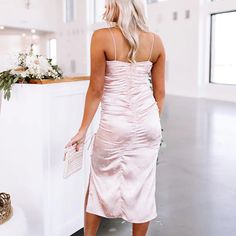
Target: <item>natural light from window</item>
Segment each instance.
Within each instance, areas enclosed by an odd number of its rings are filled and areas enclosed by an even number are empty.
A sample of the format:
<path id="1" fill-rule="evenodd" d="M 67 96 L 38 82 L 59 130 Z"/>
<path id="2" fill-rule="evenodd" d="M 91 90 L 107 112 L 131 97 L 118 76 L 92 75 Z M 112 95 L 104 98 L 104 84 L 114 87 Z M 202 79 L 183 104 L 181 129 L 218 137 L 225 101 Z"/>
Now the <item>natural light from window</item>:
<path id="1" fill-rule="evenodd" d="M 64 22 L 67 23 L 72 22 L 74 19 L 74 8 L 75 8 L 74 4 L 74 0 L 64 0 L 64 7 L 63 5 L 64 11 Z"/>
<path id="2" fill-rule="evenodd" d="M 235 25 L 236 19 L 236 12 L 227 12 L 225 13 L 220 13 L 212 15 L 212 36 L 211 59 L 211 76 L 210 80 L 212 83 L 225 84 L 229 84 L 236 85 L 236 29 Z"/>
<path id="3" fill-rule="evenodd" d="M 94 0 L 94 4 L 95 16 L 95 23 L 100 22 L 104 21 L 102 20 L 102 16 L 105 11 L 105 0 Z"/>
<path id="4" fill-rule="evenodd" d="M 53 65 L 57 64 L 57 50 L 56 39 L 51 39 L 49 40 L 48 40 L 47 55 L 48 58 L 52 59 L 52 64 L 55 64 Z"/>

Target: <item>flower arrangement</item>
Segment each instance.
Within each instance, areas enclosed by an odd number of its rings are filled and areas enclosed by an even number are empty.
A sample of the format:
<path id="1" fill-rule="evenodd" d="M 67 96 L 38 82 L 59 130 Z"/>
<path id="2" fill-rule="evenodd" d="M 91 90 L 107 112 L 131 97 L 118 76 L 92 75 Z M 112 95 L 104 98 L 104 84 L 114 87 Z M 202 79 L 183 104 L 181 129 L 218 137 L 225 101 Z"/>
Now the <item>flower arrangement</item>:
<path id="1" fill-rule="evenodd" d="M 11 88 L 12 84 L 19 82 L 24 83 L 30 83 L 31 78 L 32 79 L 37 79 L 41 80 L 46 79 L 61 79 L 63 75 L 61 69 L 57 66 L 59 65 L 54 65 L 52 64 L 52 60 L 45 57 L 46 56 L 39 55 L 35 55 L 33 52 L 33 45 L 31 45 L 31 49 L 29 53 L 20 53 L 18 57 L 18 65 L 16 68 L 0 72 L 0 90 L 4 90 L 4 99 L 5 99 L 9 100 L 11 95 Z"/>

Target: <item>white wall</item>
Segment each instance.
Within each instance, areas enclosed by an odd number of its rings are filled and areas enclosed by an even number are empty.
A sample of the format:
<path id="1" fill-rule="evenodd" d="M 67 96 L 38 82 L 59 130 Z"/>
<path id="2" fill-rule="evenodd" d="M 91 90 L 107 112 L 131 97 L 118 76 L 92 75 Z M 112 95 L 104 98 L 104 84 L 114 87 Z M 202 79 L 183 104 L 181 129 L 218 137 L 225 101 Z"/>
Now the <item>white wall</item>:
<path id="1" fill-rule="evenodd" d="M 152 30 L 158 33 L 162 38 L 166 47 L 167 57 L 167 74 L 166 87 L 167 93 L 184 96 L 197 97 L 201 97 L 231 101 L 236 101 L 236 86 L 210 84 L 209 79 L 210 27 L 210 12 L 218 12 L 235 9 L 235 0 L 225 0 L 212 2 L 205 0 L 169 0 L 167 1 L 148 5 L 149 24 L 150 24 Z M 171 20 L 175 11 L 178 13 L 178 20 L 176 21 Z M 185 19 L 185 11 L 190 9 L 190 19 Z"/>
<path id="2" fill-rule="evenodd" d="M 48 37 L 51 37 L 50 33 L 56 30 L 57 22 L 57 10 L 58 0 L 33 0 L 31 5 L 30 10 L 26 9 L 24 0 L 0 0 L 0 25 L 6 26 L 6 29 L 13 28 L 28 29 L 28 31 L 33 28 L 39 31 L 43 31 L 47 33 L 47 35 L 41 36 L 39 44 L 41 52 L 45 55 L 46 49 L 46 42 Z M 9 68 L 9 66 L 14 59 L 12 55 L 14 55 L 25 49 L 26 45 L 26 39 L 22 39 L 20 31 L 15 34 L 11 32 L 10 34 L 4 30 L 0 34 L 0 71 L 4 70 Z M 0 95 L 0 105 L 1 103 L 1 93 Z"/>
<path id="3" fill-rule="evenodd" d="M 25 6 L 26 1 L 22 0 L 0 0 L 0 25 L 2 25 L 17 28 L 35 28 L 41 30 L 54 31 L 56 27 L 56 15 L 57 13 L 56 8 L 57 3 L 58 5 L 58 0 L 37 0 L 29 1 L 32 3 L 29 10 Z"/>
<path id="4" fill-rule="evenodd" d="M 57 10 L 58 0 L 35 0 L 31 1 L 30 0 L 31 4 L 28 10 L 25 5 L 27 1 L 21 0 L 16 0 L 12 1 L 4 0 L 0 0 L 0 26 L 4 26 L 6 28 L 4 30 L 0 30 L 0 71 L 8 68 L 11 63 L 13 56 L 18 54 L 20 52 L 24 51 L 29 48 L 32 42 L 36 41 L 39 46 L 39 52 L 46 55 L 46 47 L 47 39 L 51 37 L 52 32 L 55 32 L 57 28 Z M 36 35 L 31 34 L 31 29 L 36 29 Z M 23 32 L 27 37 L 21 37 Z"/>
<path id="5" fill-rule="evenodd" d="M 26 13 L 32 15 L 35 28 L 37 29 L 41 28 L 35 26 L 40 25 L 42 30 L 50 30 L 55 31 L 55 35 L 52 34 L 51 37 L 55 37 L 57 40 L 57 55 L 58 59 L 57 61 L 66 76 L 87 75 L 90 73 L 90 48 L 91 34 L 96 27 L 92 26 L 93 16 L 93 1 L 75 0 L 75 21 L 68 23 L 64 23 L 63 8 L 64 0 L 52 0 L 48 1 L 44 0 L 40 2 L 39 0 L 33 1 L 32 9 L 30 11 L 25 9 L 21 1 L 17 0 L 21 6 L 19 9 L 20 14 L 13 18 L 17 19 L 15 23 L 22 19 L 22 21 L 27 22 L 27 28 L 30 25 L 27 16 L 23 14 Z M 3 5 L 0 0 L 1 11 L 2 9 L 2 5 L 6 7 L 11 3 L 6 1 Z M 4 18 L 9 24 L 10 19 L 5 16 Z M 74 71 L 72 66 L 74 60 Z M 52 14 L 50 15 L 51 10 L 52 10 Z M 1 23 L 1 16 L 0 21 Z"/>
<path id="6" fill-rule="evenodd" d="M 228 11 L 232 10 L 236 10 L 236 4 L 235 0 L 227 0 L 211 2 L 207 2 L 207 3 L 203 0 L 200 1 L 200 6 L 199 10 L 200 14 L 199 27 L 199 82 L 199 96 L 208 98 L 212 99 L 216 99 L 236 102 L 236 86 L 228 85 L 215 84 L 209 83 L 209 72 L 210 42 L 210 14 L 213 13 Z M 236 23 L 234 21 L 234 26 Z"/>
<path id="7" fill-rule="evenodd" d="M 75 21 L 68 23 L 63 23 L 63 0 L 58 0 L 57 10 L 59 14 L 58 13 L 57 20 L 57 35 L 56 33 L 58 53 L 57 51 L 58 59 L 58 63 L 63 70 L 65 75 L 89 75 L 89 59 L 90 37 L 89 16 L 90 8 L 89 1 L 80 0 L 76 0 L 75 13 Z M 75 71 L 73 71 L 71 64 L 73 60 L 75 63 Z"/>
<path id="8" fill-rule="evenodd" d="M 2 36 L 1 34 L 0 39 L 0 71 L 6 70 L 10 68 L 13 64 L 15 60 L 14 55 L 18 55 L 17 54 L 19 50 L 22 46 L 22 40 L 21 36 L 15 35 L 6 35 Z"/>
<path id="9" fill-rule="evenodd" d="M 48 39 L 52 37 L 52 34 L 48 33 L 39 33 L 32 35 L 34 34 L 28 33 L 29 34 L 24 33 L 26 31 L 16 30 L 4 30 L 4 32 L 0 32 L 0 71 L 6 70 L 16 66 L 17 58 L 19 53 L 22 52 L 29 52 L 30 48 L 30 46 L 33 42 L 36 46 L 36 50 L 35 53 L 45 55 L 47 55 L 47 45 Z M 22 36 L 23 32 L 25 35 L 24 37 Z"/>
<path id="10" fill-rule="evenodd" d="M 166 80 L 166 87 L 167 93 L 186 96 L 198 96 L 198 10 L 198 0 L 181 0 L 175 1 L 169 0 L 169 1 L 158 3 L 148 5 L 149 24 L 150 24 L 152 30 L 159 34 L 163 40 L 166 50 L 167 57 Z M 185 11 L 190 9 L 190 19 L 185 19 Z M 178 18 L 175 22 L 173 19 L 173 12 L 177 11 Z"/>

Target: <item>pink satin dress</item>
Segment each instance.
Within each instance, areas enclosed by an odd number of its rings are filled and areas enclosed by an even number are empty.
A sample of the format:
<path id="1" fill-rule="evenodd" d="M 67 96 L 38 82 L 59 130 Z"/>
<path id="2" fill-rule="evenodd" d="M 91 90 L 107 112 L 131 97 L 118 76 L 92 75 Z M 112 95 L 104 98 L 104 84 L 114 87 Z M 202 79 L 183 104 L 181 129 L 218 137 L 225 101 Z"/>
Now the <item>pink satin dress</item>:
<path id="1" fill-rule="evenodd" d="M 101 103 L 101 118 L 98 129 L 94 136 L 94 141 L 92 145 L 90 172 L 88 190 L 88 199 L 86 208 L 86 212 L 91 213 L 108 218 L 121 218 L 131 223 L 143 223 L 151 220 L 157 217 L 156 200 L 155 196 L 156 190 L 156 164 L 162 136 L 158 107 L 154 98 L 150 87 L 149 76 L 153 63 L 149 60 L 135 63 L 131 63 L 115 60 L 113 61 L 106 61 L 106 72 L 104 84 L 104 91 Z"/>

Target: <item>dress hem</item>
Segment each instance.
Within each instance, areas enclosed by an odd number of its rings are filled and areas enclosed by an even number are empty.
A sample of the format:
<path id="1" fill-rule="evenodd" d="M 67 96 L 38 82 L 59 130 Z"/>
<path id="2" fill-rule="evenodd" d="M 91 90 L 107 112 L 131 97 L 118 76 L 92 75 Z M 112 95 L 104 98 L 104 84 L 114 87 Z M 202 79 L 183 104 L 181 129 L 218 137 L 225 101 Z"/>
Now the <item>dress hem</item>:
<path id="1" fill-rule="evenodd" d="M 159 215 L 156 214 L 152 217 L 151 217 L 148 219 L 144 221 L 145 220 L 140 221 L 136 221 L 130 220 L 123 216 L 109 216 L 103 213 L 99 212 L 94 212 L 86 209 L 86 212 L 89 213 L 104 217 L 110 219 L 117 219 L 119 218 L 124 220 L 130 223 L 145 223 L 154 219 Z"/>

